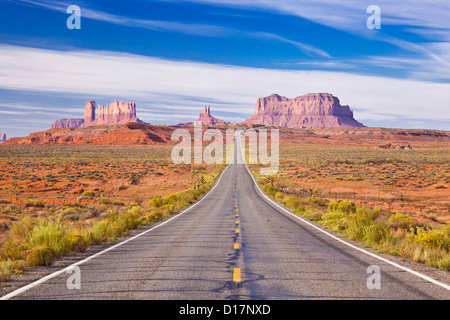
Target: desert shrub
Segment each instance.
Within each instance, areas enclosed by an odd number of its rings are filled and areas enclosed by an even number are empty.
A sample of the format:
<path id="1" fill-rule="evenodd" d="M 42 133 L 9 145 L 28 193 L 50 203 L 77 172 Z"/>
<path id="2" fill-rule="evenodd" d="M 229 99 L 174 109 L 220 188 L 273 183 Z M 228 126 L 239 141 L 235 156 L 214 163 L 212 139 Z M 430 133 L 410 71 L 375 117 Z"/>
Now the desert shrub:
<path id="1" fill-rule="evenodd" d="M 446 256 L 448 257 L 444 258 L 437 263 L 437 267 L 440 269 L 447 271 L 450 271 L 450 257 Z"/>
<path id="2" fill-rule="evenodd" d="M 97 201 L 98 204 L 111 204 L 111 203 L 110 199 L 105 197 L 100 197 L 102 198 L 98 198 Z"/>
<path id="3" fill-rule="evenodd" d="M 151 206 L 155 208 L 159 208 L 160 207 L 164 204 L 162 199 L 160 198 L 162 197 L 153 197 L 150 201 Z"/>
<path id="4" fill-rule="evenodd" d="M 35 226 L 30 217 L 25 217 L 25 218 L 19 221 L 13 223 L 10 230 L 10 239 L 18 242 L 25 241 L 27 238 L 30 232 L 33 230 L 34 226 Z"/>
<path id="5" fill-rule="evenodd" d="M 29 251 L 26 256 L 26 261 L 29 266 L 49 266 L 53 258 L 53 253 L 50 247 L 49 247 L 45 245 L 40 245 L 35 247 L 34 247 L 30 250 Z"/>
<path id="6" fill-rule="evenodd" d="M 68 214 L 70 215 L 65 215 L 62 219 L 62 221 L 76 221 L 81 219 L 81 216 L 77 214 Z"/>
<path id="7" fill-rule="evenodd" d="M 314 207 L 298 207 L 304 209 L 298 211 L 302 211 L 301 214 L 304 217 L 310 220 L 315 221 L 320 221 L 322 218 L 324 214 L 325 213 L 321 210 Z"/>
<path id="8" fill-rule="evenodd" d="M 346 234 L 349 238 L 361 241 L 366 244 L 371 245 L 379 245 L 388 243 L 392 243 L 394 238 L 389 227 L 379 222 L 370 220 L 366 218 L 357 218 L 361 216 L 356 215 L 356 219 L 351 219 Z"/>
<path id="9" fill-rule="evenodd" d="M 76 208 L 72 207 L 64 207 L 59 210 L 58 209 L 58 213 L 59 217 L 63 219 L 66 216 L 79 214 L 77 213 L 79 212 Z"/>
<path id="10" fill-rule="evenodd" d="M 380 215 L 381 211 L 379 208 L 369 209 L 371 208 L 361 207 L 356 207 L 356 211 L 355 212 L 356 216 L 359 216 L 369 220 L 373 220 L 377 219 Z"/>
<path id="11" fill-rule="evenodd" d="M 262 190 L 270 197 L 274 198 L 277 192 L 277 189 L 270 185 L 270 184 L 266 184 L 262 186 Z"/>
<path id="12" fill-rule="evenodd" d="M 95 192 L 91 191 L 84 191 L 82 194 L 82 196 L 94 198 L 92 197 L 95 197 Z"/>
<path id="13" fill-rule="evenodd" d="M 314 204 L 321 205 L 325 205 L 325 200 L 320 197 L 313 194 L 314 195 L 310 195 L 312 196 L 306 200 L 308 204 Z"/>
<path id="14" fill-rule="evenodd" d="M 299 198 L 295 196 L 288 196 L 283 202 L 284 205 L 294 210 L 298 208 L 301 204 L 301 202 Z"/>
<path id="15" fill-rule="evenodd" d="M 417 227 L 416 229 L 412 228 L 411 229 L 407 236 L 408 241 L 417 244 L 421 245 L 425 248 L 440 248 L 448 250 L 450 246 L 450 239 L 444 232 L 434 229 L 436 228 L 430 227 L 426 228 L 422 227 Z"/>
<path id="16" fill-rule="evenodd" d="M 339 211 L 347 214 L 356 212 L 356 208 L 355 204 L 351 201 L 347 200 L 343 200 L 340 202 L 338 202 L 333 200 L 329 202 L 328 209 L 330 211 Z"/>
<path id="17" fill-rule="evenodd" d="M 339 202 L 337 209 L 342 212 L 347 213 L 352 213 L 356 212 L 356 208 L 354 202 L 347 200 L 341 200 L 343 201 Z"/>
<path id="18" fill-rule="evenodd" d="M 95 192 L 91 191 L 84 191 L 77 199 L 77 200 L 94 199 L 95 197 Z"/>
<path id="19" fill-rule="evenodd" d="M 321 222 L 321 223 L 326 225 L 329 228 L 335 231 L 341 231 L 346 229 L 348 220 L 346 214 L 342 212 L 338 211 L 331 211 L 322 215 Z"/>
<path id="20" fill-rule="evenodd" d="M 42 208 L 46 206 L 46 202 L 37 200 L 26 200 L 25 205 L 27 207 L 35 207 Z"/>
<path id="21" fill-rule="evenodd" d="M 8 261 L 1 261 L 0 264 L 0 282 L 3 282 L 8 280 L 13 273 L 14 271 L 14 266 L 12 261 L 10 260 L 6 260 Z"/>
<path id="22" fill-rule="evenodd" d="M 281 192 L 276 192 L 275 197 L 276 200 L 280 201 L 284 198 L 284 194 Z"/>
<path id="23" fill-rule="evenodd" d="M 36 247 L 45 246 L 49 248 L 54 254 L 57 257 L 67 254 L 71 251 L 70 244 L 68 237 L 69 234 L 67 228 L 59 221 L 54 222 L 47 220 L 42 220 L 34 228 L 29 235 L 28 242 L 31 247 Z"/>
<path id="24" fill-rule="evenodd" d="M 389 218 L 388 222 L 390 226 L 395 228 L 398 229 L 402 229 L 407 230 L 411 229 L 414 225 L 415 224 L 412 218 L 404 215 L 405 214 L 400 213 L 396 213 L 392 215 Z"/>
<path id="25" fill-rule="evenodd" d="M 112 203 L 112 205 L 119 206 L 123 206 L 126 204 L 122 201 L 118 200 L 114 200 Z"/>

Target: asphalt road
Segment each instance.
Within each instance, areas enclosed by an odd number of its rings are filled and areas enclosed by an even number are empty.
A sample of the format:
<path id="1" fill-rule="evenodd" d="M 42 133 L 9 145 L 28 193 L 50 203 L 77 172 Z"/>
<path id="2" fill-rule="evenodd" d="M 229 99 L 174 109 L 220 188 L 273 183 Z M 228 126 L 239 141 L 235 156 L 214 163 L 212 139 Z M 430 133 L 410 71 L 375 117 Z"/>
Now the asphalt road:
<path id="1" fill-rule="evenodd" d="M 442 280 L 434 283 L 425 276 L 435 273 L 428 268 L 412 263 L 399 264 L 399 259 L 382 257 L 368 249 L 357 246 L 323 231 L 322 227 L 315 227 L 291 214 L 266 198 L 256 185 L 241 157 L 238 149 L 234 163 L 228 166 L 213 189 L 191 208 L 155 227 L 149 227 L 142 233 L 82 261 L 78 262 L 80 287 L 70 289 L 74 274 L 62 270 L 5 297 L 13 299 L 200 299 L 364 299 L 450 299 L 449 283 Z M 379 270 L 379 274 L 367 273 L 370 265 Z M 379 284 L 379 288 L 368 285 L 368 278 L 370 284 Z"/>

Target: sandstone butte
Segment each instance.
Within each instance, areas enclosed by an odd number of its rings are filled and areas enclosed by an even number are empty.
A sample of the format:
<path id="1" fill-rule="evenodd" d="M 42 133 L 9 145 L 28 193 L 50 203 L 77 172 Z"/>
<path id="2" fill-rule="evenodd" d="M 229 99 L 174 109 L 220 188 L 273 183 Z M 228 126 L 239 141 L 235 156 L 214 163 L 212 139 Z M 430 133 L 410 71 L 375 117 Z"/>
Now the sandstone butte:
<path id="1" fill-rule="evenodd" d="M 275 94 L 262 98 L 257 99 L 254 109 L 254 115 L 242 123 L 249 124 L 272 125 L 290 128 L 314 128 L 337 127 L 366 127 L 354 119 L 353 113 L 348 106 L 342 106 L 338 98 L 328 93 L 310 93 L 291 99 Z"/>
<path id="2" fill-rule="evenodd" d="M 0 142 L 3 142 L 7 140 L 6 134 L 0 131 Z"/>
<path id="3" fill-rule="evenodd" d="M 186 125 L 190 125 L 194 124 L 194 122 L 199 122 L 201 121 L 203 125 L 209 125 L 226 124 L 230 122 L 225 122 L 224 120 L 211 116 L 210 108 L 209 104 L 207 107 L 206 104 L 203 108 L 202 112 L 199 114 L 199 118 L 193 122 L 182 123 L 178 124 L 179 125 L 185 126 Z"/>
<path id="4" fill-rule="evenodd" d="M 122 101 L 114 101 L 113 103 L 105 105 L 98 105 L 98 116 L 96 119 L 96 114 L 95 101 L 88 101 L 85 103 L 84 114 L 84 119 L 63 119 L 57 120 L 52 124 L 51 128 L 75 128 L 99 125 L 103 125 L 124 124 L 132 122 L 144 124 L 144 122 L 140 120 L 136 117 L 136 105 L 134 102 L 126 103 Z"/>

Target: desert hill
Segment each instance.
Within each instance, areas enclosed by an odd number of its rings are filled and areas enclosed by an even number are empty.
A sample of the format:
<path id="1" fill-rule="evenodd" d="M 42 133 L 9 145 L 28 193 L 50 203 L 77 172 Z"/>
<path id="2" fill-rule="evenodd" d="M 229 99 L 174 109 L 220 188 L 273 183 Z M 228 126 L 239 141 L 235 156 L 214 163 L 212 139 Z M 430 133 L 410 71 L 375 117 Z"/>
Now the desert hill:
<path id="1" fill-rule="evenodd" d="M 217 125 L 203 126 L 203 130 L 210 128 L 220 129 L 225 139 L 225 132 L 226 128 L 235 129 L 240 128 L 244 129 L 254 128 L 255 130 L 268 129 L 270 139 L 270 129 L 279 129 L 280 144 L 298 143 L 311 144 L 384 146 L 388 148 L 429 147 L 443 146 L 450 147 L 450 131 L 417 129 L 398 129 L 357 127 L 318 128 L 300 129 L 275 126 L 267 126 L 248 124 L 221 124 Z M 172 132 L 176 129 L 183 128 L 189 130 L 193 138 L 193 126 L 155 125 L 132 123 L 122 125 L 105 125 L 74 128 L 59 128 L 33 133 L 26 137 L 11 138 L 2 144 L 2 146 L 11 145 L 138 145 L 179 143 L 171 140 Z"/>

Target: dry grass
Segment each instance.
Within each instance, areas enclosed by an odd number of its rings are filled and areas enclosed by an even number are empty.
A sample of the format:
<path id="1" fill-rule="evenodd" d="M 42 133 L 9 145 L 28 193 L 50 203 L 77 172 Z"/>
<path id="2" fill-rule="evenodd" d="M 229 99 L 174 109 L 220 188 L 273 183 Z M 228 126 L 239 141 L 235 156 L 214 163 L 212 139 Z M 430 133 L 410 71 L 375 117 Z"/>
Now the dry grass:
<path id="1" fill-rule="evenodd" d="M 51 264 L 54 259 L 78 251 L 82 251 L 91 245 L 113 240 L 123 236 L 131 230 L 143 225 L 153 223 L 179 211 L 195 201 L 210 188 L 223 169 L 223 166 L 180 165 L 176 166 L 171 163 L 170 154 L 171 149 L 166 146 L 60 147 L 1 147 L 4 152 L 0 156 L 0 185 L 4 186 L 0 192 L 0 281 L 7 281 L 13 274 L 21 274 L 24 269 L 31 267 Z M 42 184 L 49 188 L 42 192 Z M 81 192 L 70 192 L 81 188 Z"/>
<path id="2" fill-rule="evenodd" d="M 253 172 L 257 179 L 258 183 L 267 195 L 277 200 L 294 212 L 305 218 L 320 224 L 351 239 L 384 253 L 401 256 L 411 260 L 444 270 L 450 271 L 450 224 L 435 225 L 427 223 L 414 221 L 412 218 L 400 213 L 382 212 L 380 208 L 369 208 L 356 205 L 353 201 L 347 200 L 337 201 L 333 200 L 328 201 L 314 194 L 308 198 L 297 195 L 281 193 L 271 185 L 267 177 L 260 177 L 257 170 Z"/>

